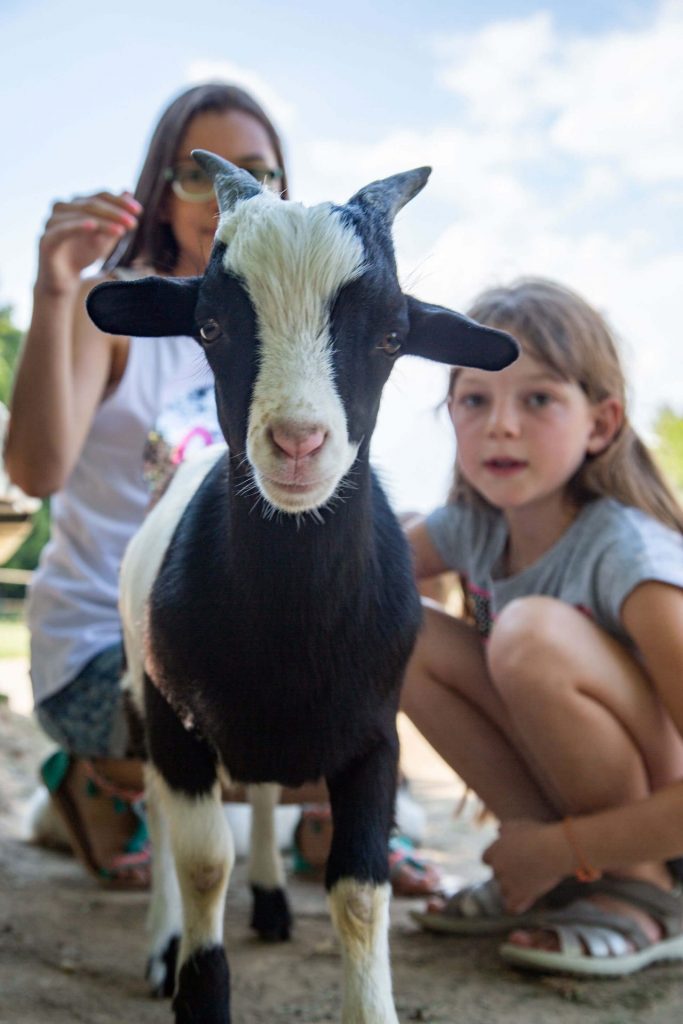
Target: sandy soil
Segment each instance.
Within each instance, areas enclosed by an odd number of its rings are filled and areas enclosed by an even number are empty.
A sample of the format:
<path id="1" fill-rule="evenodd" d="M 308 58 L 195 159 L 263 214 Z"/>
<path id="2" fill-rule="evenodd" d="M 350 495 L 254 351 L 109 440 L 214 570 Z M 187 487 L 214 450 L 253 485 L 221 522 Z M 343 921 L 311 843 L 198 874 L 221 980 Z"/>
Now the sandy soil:
<path id="1" fill-rule="evenodd" d="M 160 1024 L 171 1021 L 169 1005 L 148 999 L 142 975 L 145 953 L 145 895 L 102 892 L 70 857 L 34 848 L 21 839 L 25 804 L 33 789 L 36 767 L 47 747 L 27 715 L 29 707 L 24 663 L 1 662 L 0 691 L 10 695 L 11 703 L 0 704 L 0 1024 Z M 401 1024 L 416 1021 L 437 1024 L 549 1024 L 674 1024 L 683 1018 L 683 971 L 678 967 L 658 967 L 634 978 L 608 982 L 582 982 L 526 976 L 505 968 L 497 959 L 495 938 L 465 939 L 432 936 L 419 932 L 409 920 L 410 901 L 393 903 L 391 941 L 396 1003 Z M 327 915 L 323 889 L 315 883 L 293 879 L 289 890 L 297 921 L 292 943 L 262 946 L 250 936 L 248 925 L 249 902 L 242 864 L 238 864 L 226 909 L 226 941 L 232 968 L 235 1024 L 319 1024 L 340 1019 L 340 959 Z M 491 838 L 491 826 L 481 829 L 473 825 L 471 811 L 455 820 L 452 812 L 462 793 L 461 786 L 408 725 L 403 726 L 404 763 L 415 793 L 428 811 L 427 845 L 448 872 L 467 879 L 479 876 L 478 854 Z"/>

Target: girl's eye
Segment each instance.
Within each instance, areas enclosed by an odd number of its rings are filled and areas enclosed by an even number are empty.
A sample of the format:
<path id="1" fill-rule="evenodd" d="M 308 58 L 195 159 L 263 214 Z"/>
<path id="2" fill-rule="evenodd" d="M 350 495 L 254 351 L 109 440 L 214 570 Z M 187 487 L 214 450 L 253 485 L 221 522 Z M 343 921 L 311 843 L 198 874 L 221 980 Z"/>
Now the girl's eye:
<path id="1" fill-rule="evenodd" d="M 464 407 L 470 409 L 478 408 L 484 405 L 485 401 L 485 396 L 477 393 L 470 393 L 461 396 L 459 403 Z"/>
<path id="2" fill-rule="evenodd" d="M 208 319 L 200 328 L 200 334 L 203 340 L 207 342 L 212 342 L 218 339 L 222 335 L 222 330 L 218 322 L 214 319 Z"/>
<path id="3" fill-rule="evenodd" d="M 399 338 L 398 332 L 393 331 L 388 333 L 378 344 L 376 347 L 388 356 L 392 357 L 397 355 L 401 348 L 401 342 Z"/>
<path id="4" fill-rule="evenodd" d="M 533 409 L 538 409 L 546 407 L 552 400 L 552 398 L 549 394 L 542 392 L 537 392 L 528 396 L 526 401 L 528 406 Z"/>

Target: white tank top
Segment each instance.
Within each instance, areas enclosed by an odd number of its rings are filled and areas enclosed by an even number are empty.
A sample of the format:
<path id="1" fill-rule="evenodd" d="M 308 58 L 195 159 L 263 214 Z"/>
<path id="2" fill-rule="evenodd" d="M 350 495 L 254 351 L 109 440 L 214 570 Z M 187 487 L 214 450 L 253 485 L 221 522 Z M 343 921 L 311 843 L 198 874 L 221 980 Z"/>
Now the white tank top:
<path id="1" fill-rule="evenodd" d="M 118 571 L 125 547 L 143 518 L 150 499 L 150 488 L 143 474 L 143 454 L 149 433 L 165 408 L 189 392 L 212 385 L 211 373 L 199 346 L 189 337 L 171 337 L 154 339 L 132 338 L 124 374 L 115 391 L 100 404 L 78 461 L 63 488 L 51 500 L 52 537 L 44 550 L 32 585 L 28 608 L 28 622 L 31 632 L 31 673 L 35 699 L 37 703 L 65 687 L 95 655 L 122 638 L 118 610 Z"/>

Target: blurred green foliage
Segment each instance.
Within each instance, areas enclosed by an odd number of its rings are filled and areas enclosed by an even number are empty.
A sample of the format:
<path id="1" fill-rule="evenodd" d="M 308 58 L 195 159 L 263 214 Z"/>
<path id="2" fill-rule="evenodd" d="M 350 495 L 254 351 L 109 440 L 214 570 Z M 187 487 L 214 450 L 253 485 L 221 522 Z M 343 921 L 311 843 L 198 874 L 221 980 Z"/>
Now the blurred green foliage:
<path id="1" fill-rule="evenodd" d="M 45 500 L 33 518 L 33 529 L 24 542 L 5 564 L 9 568 L 32 569 L 36 567 L 40 553 L 49 537 L 50 525 L 49 502 Z"/>
<path id="2" fill-rule="evenodd" d="M 0 401 L 8 405 L 11 392 L 11 385 L 13 372 L 20 348 L 23 333 L 11 322 L 12 310 L 10 306 L 0 307 Z"/>
<path id="3" fill-rule="evenodd" d="M 0 400 L 8 406 L 11 393 L 12 380 L 24 333 L 12 322 L 12 306 L 0 306 Z M 33 529 L 22 545 L 7 563 L 8 568 L 34 569 L 37 564 L 40 553 L 50 533 L 49 502 L 44 502 L 35 516 Z M 0 595 L 9 597 L 22 596 L 23 588 L 6 585 L 0 588 Z"/>
<path id="4" fill-rule="evenodd" d="M 654 427 L 658 442 L 655 451 L 657 461 L 670 483 L 677 491 L 679 496 L 683 496 L 683 415 L 678 415 L 669 407 L 664 406 L 660 411 L 655 422 Z"/>
<path id="5" fill-rule="evenodd" d="M 29 636 L 27 628 L 22 618 L 15 614 L 0 617 L 0 659 L 9 658 L 27 658 L 29 653 Z"/>

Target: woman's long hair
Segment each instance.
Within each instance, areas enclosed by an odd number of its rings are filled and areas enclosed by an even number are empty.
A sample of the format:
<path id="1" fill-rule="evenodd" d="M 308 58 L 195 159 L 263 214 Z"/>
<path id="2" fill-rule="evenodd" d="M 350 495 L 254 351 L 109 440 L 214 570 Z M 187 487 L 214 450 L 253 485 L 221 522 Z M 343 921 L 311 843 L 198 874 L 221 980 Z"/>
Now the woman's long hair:
<path id="1" fill-rule="evenodd" d="M 286 170 L 281 140 L 273 124 L 260 105 L 245 91 L 234 85 L 222 83 L 208 83 L 190 88 L 173 100 L 162 115 L 153 134 L 134 194 L 144 209 L 136 231 L 124 237 L 103 265 L 103 272 L 109 272 L 118 267 L 128 267 L 137 261 L 160 273 L 172 273 L 178 259 L 178 246 L 170 225 L 163 220 L 162 211 L 170 186 L 164 176 L 165 169 L 172 166 L 181 143 L 190 123 L 197 115 L 209 112 L 239 111 L 254 117 L 266 130 L 283 173 L 281 192 L 284 199 L 288 198 Z"/>
<path id="2" fill-rule="evenodd" d="M 624 422 L 607 449 L 595 455 L 588 455 L 568 485 L 571 498 L 581 505 L 596 497 L 611 497 L 626 505 L 642 509 L 669 527 L 683 532 L 683 510 L 646 447 L 629 422 L 626 410 L 626 383 L 616 343 L 606 320 L 576 293 L 550 280 L 525 277 L 508 286 L 489 289 L 479 296 L 467 312 L 472 318 L 486 325 L 504 329 L 514 336 L 528 354 L 564 379 L 579 384 L 591 405 L 613 396 L 624 408 Z M 449 501 L 485 502 L 464 478 L 456 465 Z M 459 371 L 456 367 L 451 373 L 449 391 L 451 395 Z"/>

